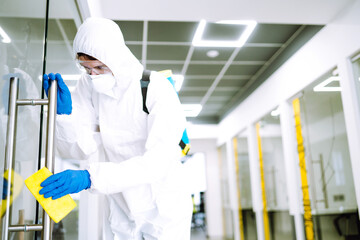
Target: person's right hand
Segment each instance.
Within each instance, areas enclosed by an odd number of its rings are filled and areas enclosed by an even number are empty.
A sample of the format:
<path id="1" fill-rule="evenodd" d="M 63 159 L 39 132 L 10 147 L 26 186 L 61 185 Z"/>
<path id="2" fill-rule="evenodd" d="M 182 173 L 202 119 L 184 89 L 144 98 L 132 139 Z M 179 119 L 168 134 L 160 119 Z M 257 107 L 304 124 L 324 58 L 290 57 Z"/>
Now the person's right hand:
<path id="1" fill-rule="evenodd" d="M 72 103 L 70 91 L 64 82 L 60 74 L 59 73 L 53 74 L 55 73 L 52 73 L 48 74 L 44 74 L 43 78 L 44 82 L 44 87 L 47 97 L 48 95 L 49 88 L 50 86 L 52 81 L 56 80 L 57 82 L 57 114 L 67 114 L 67 115 L 71 114 L 72 110 Z"/>

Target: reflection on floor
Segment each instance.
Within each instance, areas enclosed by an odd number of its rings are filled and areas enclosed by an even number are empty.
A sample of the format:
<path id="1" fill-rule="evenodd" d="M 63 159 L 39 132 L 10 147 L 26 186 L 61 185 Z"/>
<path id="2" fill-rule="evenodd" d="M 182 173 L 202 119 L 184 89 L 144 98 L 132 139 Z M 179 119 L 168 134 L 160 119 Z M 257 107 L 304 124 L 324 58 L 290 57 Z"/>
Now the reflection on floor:
<path id="1" fill-rule="evenodd" d="M 201 228 L 192 228 L 191 233 L 191 240 L 207 240 L 205 231 Z"/>
<path id="2" fill-rule="evenodd" d="M 207 238 L 206 234 L 206 230 L 203 228 L 192 228 L 191 233 L 191 239 L 189 240 L 225 240 L 225 238 Z"/>

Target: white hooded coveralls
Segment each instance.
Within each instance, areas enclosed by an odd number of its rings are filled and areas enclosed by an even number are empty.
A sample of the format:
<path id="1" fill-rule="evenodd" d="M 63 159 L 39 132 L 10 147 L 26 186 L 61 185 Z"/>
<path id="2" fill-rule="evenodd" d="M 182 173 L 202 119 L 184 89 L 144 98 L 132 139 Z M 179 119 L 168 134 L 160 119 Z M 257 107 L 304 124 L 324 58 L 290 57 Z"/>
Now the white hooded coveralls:
<path id="1" fill-rule="evenodd" d="M 115 76 L 116 83 L 112 90 L 105 93 L 99 93 L 94 90 L 90 78 L 86 74 L 82 75 L 72 95 L 73 105 L 73 111 L 71 115 L 58 115 L 56 130 L 56 145 L 61 156 L 65 158 L 86 159 L 103 147 L 105 154 L 105 162 L 99 162 L 91 163 L 88 168 L 91 180 L 91 186 L 90 191 L 106 195 L 106 209 L 103 239 L 148 239 L 181 240 L 190 239 L 190 229 L 192 209 L 191 197 L 187 190 L 183 167 L 179 160 L 182 151 L 178 145 L 181 138 L 186 122 L 178 97 L 170 82 L 158 72 L 152 72 L 148 89 L 146 105 L 150 113 L 148 114 L 143 111 L 140 81 L 143 71 L 143 67 L 126 46 L 121 32 L 117 24 L 110 20 L 99 18 L 89 18 L 80 27 L 75 38 L 73 48 L 75 54 L 81 52 L 94 57 L 108 66 Z"/>

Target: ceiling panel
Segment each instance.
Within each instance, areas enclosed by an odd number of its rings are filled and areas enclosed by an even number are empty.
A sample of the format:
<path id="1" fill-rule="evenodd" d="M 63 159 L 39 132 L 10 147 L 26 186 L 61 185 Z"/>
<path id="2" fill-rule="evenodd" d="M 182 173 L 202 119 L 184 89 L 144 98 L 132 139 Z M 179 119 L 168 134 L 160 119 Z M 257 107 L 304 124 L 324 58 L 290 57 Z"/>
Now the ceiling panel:
<path id="1" fill-rule="evenodd" d="M 141 21 L 116 21 L 116 22 L 119 26 L 122 32 L 127 34 L 123 34 L 125 42 L 126 41 L 142 41 L 143 39 L 143 22 Z"/>
<path id="2" fill-rule="evenodd" d="M 187 77 L 186 81 L 183 82 L 183 87 L 209 87 L 209 83 L 211 83 L 214 79 L 205 78 L 201 79 L 188 79 Z"/>
<path id="3" fill-rule="evenodd" d="M 241 87 L 245 85 L 249 79 L 245 80 L 245 79 L 223 79 L 219 82 L 218 86 L 221 87 L 234 87 L 236 88 Z"/>
<path id="4" fill-rule="evenodd" d="M 217 75 L 220 71 L 222 69 L 223 65 L 199 65 L 191 64 L 193 65 L 189 65 L 188 69 L 186 73 L 186 74 L 193 75 L 205 75 L 203 74 L 210 75 Z"/>
<path id="5" fill-rule="evenodd" d="M 279 47 L 243 47 L 239 52 L 237 56 L 235 57 L 235 61 L 266 61 L 270 59 L 272 55 L 274 55 L 279 49 Z"/>
<path id="6" fill-rule="evenodd" d="M 202 97 L 203 96 L 182 96 L 182 94 L 179 94 L 180 99 L 181 103 L 187 104 L 191 104 L 198 103 L 201 101 Z"/>
<path id="7" fill-rule="evenodd" d="M 222 105 L 230 100 L 231 96 L 227 95 L 222 95 L 224 96 L 211 96 L 208 101 L 209 105 L 211 103 L 221 103 Z"/>
<path id="8" fill-rule="evenodd" d="M 77 28 L 74 21 L 69 19 L 61 19 L 63 20 L 59 20 L 61 25 L 63 26 L 65 33 L 68 39 L 72 41 L 73 40 L 74 40 L 77 30 Z"/>
<path id="9" fill-rule="evenodd" d="M 72 59 L 73 57 L 73 56 L 72 52 L 69 51 L 65 43 L 63 42 L 48 42 L 47 59 L 51 61 L 52 60 L 65 59 Z"/>
<path id="10" fill-rule="evenodd" d="M 173 74 L 177 74 L 181 73 L 181 72 L 183 65 L 179 64 L 170 64 L 165 63 L 161 64 L 147 64 L 146 67 L 147 69 L 157 71 L 168 70 L 172 70 Z"/>
<path id="11" fill-rule="evenodd" d="M 185 61 L 187 54 L 189 50 L 189 46 L 168 46 L 148 45 L 147 50 L 147 59 L 150 60 L 178 60 Z"/>
<path id="12" fill-rule="evenodd" d="M 205 88 L 204 90 L 200 90 L 188 91 L 182 90 L 179 92 L 179 96 L 184 97 L 193 97 L 191 96 L 199 97 L 203 97 L 206 93 L 207 90 Z"/>
<path id="13" fill-rule="evenodd" d="M 301 25 L 279 24 L 258 24 L 253 33 L 248 40 L 248 43 L 285 43 L 296 31 L 300 26 Z"/>
<path id="14" fill-rule="evenodd" d="M 192 22 L 148 22 L 148 36 L 147 41 L 171 42 L 191 42 L 196 29 L 198 23 Z"/>
<path id="15" fill-rule="evenodd" d="M 135 56 L 137 59 L 141 60 L 142 58 L 142 46 L 140 45 L 132 45 L 128 44 L 127 46 L 130 50 Z"/>
<path id="16" fill-rule="evenodd" d="M 226 75 L 254 75 L 256 72 L 258 70 L 262 67 L 258 65 L 231 65 L 226 72 Z"/>
<path id="17" fill-rule="evenodd" d="M 48 23 L 48 41 L 58 41 L 59 39 L 63 39 L 61 32 L 57 23 L 54 19 L 50 19 Z"/>

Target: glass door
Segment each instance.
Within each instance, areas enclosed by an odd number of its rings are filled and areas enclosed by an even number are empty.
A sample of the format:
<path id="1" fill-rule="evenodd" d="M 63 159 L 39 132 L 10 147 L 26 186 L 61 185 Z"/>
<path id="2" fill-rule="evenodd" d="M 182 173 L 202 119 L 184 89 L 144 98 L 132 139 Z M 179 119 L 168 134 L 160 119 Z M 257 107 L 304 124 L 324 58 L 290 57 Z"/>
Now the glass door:
<path id="1" fill-rule="evenodd" d="M 231 208 L 230 202 L 229 183 L 228 169 L 227 158 L 226 144 L 225 144 L 218 148 L 219 154 L 219 162 L 220 176 L 221 198 L 222 200 L 223 228 L 225 239 L 233 239 L 234 237 L 234 231 L 233 227 L 234 225 L 233 218 L 233 214 Z"/>
<path id="2" fill-rule="evenodd" d="M 39 159 L 40 123 L 40 106 L 19 106 L 17 113 L 16 138 L 15 145 L 16 149 L 13 165 L 14 180 L 7 179 L 7 173 L 5 170 L 5 153 L 8 113 L 9 87 L 9 80 L 11 76 L 15 76 L 19 78 L 19 92 L 18 98 L 25 99 L 37 99 L 41 98 L 41 82 L 38 77 L 42 75 L 43 67 L 45 25 L 46 1 L 39 2 L 35 5 L 32 1 L 17 0 L 19 1 L 7 0 L 2 0 L 0 6 L 0 88 L 1 92 L 0 105 L 0 170 L 1 174 L 0 183 L 0 191 L 2 192 L 1 211 L 2 219 L 6 210 L 6 191 L 3 187 L 11 183 L 10 214 L 10 225 L 23 224 L 35 224 L 36 214 L 36 200 L 24 185 L 24 180 L 32 174 L 37 171 Z M 16 239 L 33 238 L 35 232 L 17 233 L 13 232 L 9 234 L 9 239 Z M 2 234 L 3 228 L 0 229 Z"/>
<path id="3" fill-rule="evenodd" d="M 285 172 L 281 131 L 279 112 L 276 108 L 273 111 L 262 118 L 259 122 L 259 132 L 261 140 L 261 149 L 263 157 L 263 169 L 266 200 L 270 229 L 270 235 L 272 240 L 278 240 L 293 239 L 295 233 L 293 219 L 289 213 L 286 179 Z"/>
<path id="4" fill-rule="evenodd" d="M 10 214 L 9 225 L 42 224 L 42 212 L 33 196 L 24 184 L 24 180 L 34 173 L 44 164 L 45 148 L 45 139 L 46 117 L 41 121 L 41 112 L 45 117 L 47 108 L 38 106 L 18 106 L 17 115 L 15 149 L 13 167 L 13 180 L 7 179 L 5 153 L 8 116 L 9 86 L 9 79 L 14 76 L 19 78 L 19 99 L 36 99 L 45 98 L 42 89 L 42 73 L 55 72 L 62 73 L 68 86 L 72 89 L 76 83 L 77 76 L 72 76 L 80 73 L 75 66 L 71 50 L 74 37 L 78 27 L 81 23 L 81 18 L 73 1 L 64 2 L 43 0 L 39 2 L 20 0 L 2 0 L 0 4 L 0 109 L 0 189 L 2 193 L 1 210 L 1 223 L 4 224 L 3 217 L 6 211 Z M 74 209 L 62 222 L 53 225 L 53 239 L 78 239 L 78 209 Z M 40 239 L 41 233 L 29 232 L 10 232 L 8 239 Z M 64 168 L 79 167 L 70 160 L 65 164 L 60 160 L 55 163 L 56 173 Z M 6 187 L 11 183 L 10 209 L 6 210 Z M 0 234 L 3 234 L 3 224 L 0 229 Z M 50 10 L 47 16 L 47 3 Z M 78 195 L 73 197 L 78 200 Z"/>
<path id="5" fill-rule="evenodd" d="M 237 143 L 238 165 L 238 173 L 237 180 L 238 182 L 237 187 L 239 188 L 238 191 L 240 191 L 240 203 L 242 214 L 243 229 L 243 233 L 244 239 L 257 239 L 256 223 L 256 219 L 252 204 L 252 198 L 251 185 L 249 160 L 248 139 L 244 134 L 240 134 L 237 138 Z"/>
<path id="6" fill-rule="evenodd" d="M 311 206 L 314 222 L 314 228 L 316 239 L 324 239 L 329 240 L 343 238 L 358 234 L 358 227 L 357 205 L 355 197 L 355 191 L 350 159 L 349 146 L 341 96 L 340 77 L 335 74 L 328 73 L 303 90 L 300 102 L 302 132 L 304 140 L 305 154 L 310 190 Z"/>

